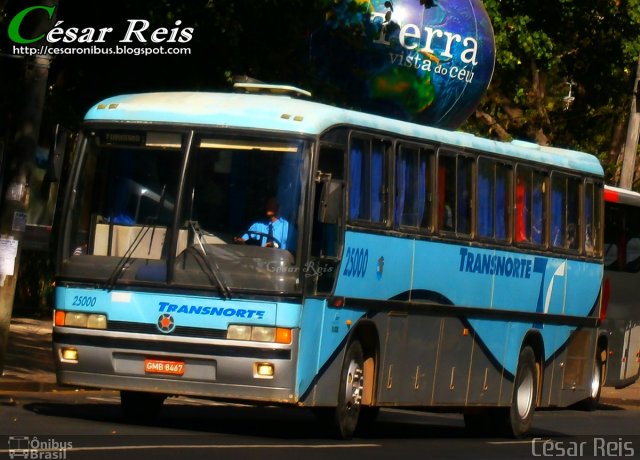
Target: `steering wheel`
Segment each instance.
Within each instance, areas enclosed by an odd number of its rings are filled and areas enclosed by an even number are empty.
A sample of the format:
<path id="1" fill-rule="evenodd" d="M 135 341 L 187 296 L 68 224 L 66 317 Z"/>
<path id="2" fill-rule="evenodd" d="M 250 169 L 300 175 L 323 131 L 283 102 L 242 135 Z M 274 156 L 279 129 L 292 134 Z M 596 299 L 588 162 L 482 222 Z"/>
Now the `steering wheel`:
<path id="1" fill-rule="evenodd" d="M 267 239 L 268 244 L 270 239 L 273 244 L 275 248 L 280 248 L 282 245 L 280 241 L 274 237 L 267 234 L 267 233 L 249 230 L 244 233 L 249 235 L 249 239 L 244 243 L 249 244 L 260 245 L 260 239 L 263 237 Z M 251 238 L 251 235 L 254 235 L 260 238 L 257 239 Z"/>

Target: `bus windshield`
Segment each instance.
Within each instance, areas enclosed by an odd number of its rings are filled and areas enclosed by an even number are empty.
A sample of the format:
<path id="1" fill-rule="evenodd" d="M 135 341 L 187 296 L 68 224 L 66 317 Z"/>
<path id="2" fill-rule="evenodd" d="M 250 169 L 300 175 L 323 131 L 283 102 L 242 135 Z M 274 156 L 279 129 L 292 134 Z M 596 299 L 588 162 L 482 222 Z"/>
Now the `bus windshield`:
<path id="1" fill-rule="evenodd" d="M 305 173 L 304 141 L 263 137 L 229 138 L 206 133 L 194 135 L 190 143 L 184 133 L 120 132 L 92 132 L 85 139 L 72 200 L 67 215 L 62 271 L 63 275 L 101 281 L 112 287 L 117 283 L 169 283 L 202 289 L 263 291 L 294 292 L 300 288 L 298 264 L 298 230 Z"/>

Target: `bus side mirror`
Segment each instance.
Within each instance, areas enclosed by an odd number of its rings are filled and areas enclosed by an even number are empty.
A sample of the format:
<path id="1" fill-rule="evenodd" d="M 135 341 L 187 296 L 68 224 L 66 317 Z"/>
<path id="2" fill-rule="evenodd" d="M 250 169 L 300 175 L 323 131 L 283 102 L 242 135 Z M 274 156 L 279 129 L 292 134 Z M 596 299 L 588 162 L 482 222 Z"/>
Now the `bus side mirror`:
<path id="1" fill-rule="evenodd" d="M 342 215 L 342 195 L 343 181 L 339 180 L 328 179 L 322 182 L 322 186 L 319 206 L 318 209 L 318 220 L 320 223 L 331 224 L 338 224 Z"/>

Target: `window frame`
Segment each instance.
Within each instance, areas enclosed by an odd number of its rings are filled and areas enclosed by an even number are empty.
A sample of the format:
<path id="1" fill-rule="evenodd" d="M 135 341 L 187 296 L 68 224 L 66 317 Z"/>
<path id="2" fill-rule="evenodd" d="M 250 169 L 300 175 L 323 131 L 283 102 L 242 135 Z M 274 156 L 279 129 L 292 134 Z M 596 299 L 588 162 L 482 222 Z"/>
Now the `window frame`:
<path id="1" fill-rule="evenodd" d="M 578 255 L 583 254 L 584 240 L 583 228 L 584 224 L 584 211 L 583 207 L 584 199 L 584 178 L 564 171 L 553 170 L 549 176 L 550 190 L 549 199 L 550 203 L 549 208 L 549 250 L 554 251 Z M 556 178 L 560 178 L 564 179 L 564 197 L 566 201 L 563 207 L 563 214 L 564 236 L 562 246 L 554 244 L 554 209 L 553 197 L 554 191 L 554 182 Z M 575 224 L 576 228 L 575 232 L 577 236 L 578 241 L 575 247 L 567 247 L 570 223 L 569 220 L 569 206 L 570 196 L 569 185 L 570 181 L 575 181 L 578 187 L 577 194 L 578 202 L 576 206 L 576 220 Z"/>
<path id="2" fill-rule="evenodd" d="M 436 219 L 434 219 L 434 227 L 436 232 L 444 236 L 456 235 L 454 236 L 461 240 L 472 240 L 475 236 L 475 230 L 476 218 L 475 214 L 477 161 L 477 154 L 454 149 L 445 145 L 438 148 L 436 153 L 435 170 L 435 184 L 436 196 L 435 205 Z M 443 199 L 440 171 L 442 157 L 453 158 L 455 165 L 455 185 L 454 183 L 455 201 L 454 207 L 452 210 L 453 229 L 447 229 L 442 226 L 442 216 L 443 212 L 440 207 Z M 459 216 L 459 164 L 461 158 L 469 162 L 471 168 L 469 190 L 470 194 L 468 220 L 469 218 L 468 232 L 462 232 L 458 230 Z"/>
<path id="3" fill-rule="evenodd" d="M 550 195 L 549 191 L 551 182 L 549 170 L 525 163 L 516 163 L 514 170 L 512 189 L 513 211 L 512 227 L 513 235 L 513 244 L 518 247 L 524 247 L 548 251 L 551 247 L 550 242 Z M 522 171 L 526 171 L 529 179 L 529 212 L 527 239 L 520 240 L 518 236 L 518 179 Z M 543 194 L 541 203 L 542 207 L 541 223 L 540 228 L 542 233 L 540 242 L 534 241 L 534 213 L 532 205 L 533 204 L 535 187 L 538 183 L 542 184 Z M 542 178 L 541 182 L 536 181 L 537 178 Z"/>
<path id="4" fill-rule="evenodd" d="M 476 223 L 475 236 L 478 241 L 503 245 L 512 245 L 514 240 L 513 223 L 514 219 L 512 210 L 514 206 L 513 194 L 514 184 L 514 164 L 495 157 L 482 154 L 478 154 L 476 162 L 476 179 L 475 222 Z M 480 235 L 480 223 L 481 201 L 480 195 L 481 173 L 481 163 L 486 163 L 492 164 L 492 177 L 493 181 L 491 190 L 492 194 L 492 235 L 488 236 Z M 496 237 L 496 224 L 498 221 L 496 201 L 497 196 L 496 191 L 498 167 L 504 168 L 507 173 L 505 192 L 506 201 L 504 207 L 507 221 L 505 227 L 507 234 L 505 238 L 500 238 Z"/>
<path id="5" fill-rule="evenodd" d="M 428 144 L 423 144 L 406 141 L 399 139 L 396 143 L 393 154 L 393 182 L 392 219 L 394 228 L 405 233 L 426 234 L 432 234 L 434 230 L 434 187 L 435 179 L 434 175 L 435 159 L 437 150 L 435 146 Z M 399 191 L 398 176 L 398 170 L 399 158 L 403 149 L 410 149 L 417 152 L 418 164 L 418 169 L 422 158 L 426 156 L 426 166 L 424 188 L 425 196 L 424 200 L 422 221 L 414 225 L 403 224 L 398 218 L 398 195 Z M 428 225 L 421 225 L 426 220 Z"/>
<path id="6" fill-rule="evenodd" d="M 382 229 L 389 228 L 391 223 L 391 200 L 389 190 L 392 183 L 390 153 L 393 151 L 394 139 L 388 136 L 372 134 L 353 130 L 349 133 L 347 149 L 347 161 L 345 167 L 346 197 L 346 216 L 348 224 L 356 226 L 363 226 Z M 370 159 L 372 158 L 374 142 L 378 142 L 383 146 L 382 155 L 382 181 L 380 193 L 381 195 L 381 221 L 375 221 L 371 219 L 371 209 L 369 209 L 369 219 L 357 218 L 352 217 L 351 203 L 353 182 L 351 174 L 352 160 L 352 147 L 355 141 L 364 141 L 368 146 L 367 153 Z M 372 195 L 370 189 L 369 191 L 369 199 Z"/>

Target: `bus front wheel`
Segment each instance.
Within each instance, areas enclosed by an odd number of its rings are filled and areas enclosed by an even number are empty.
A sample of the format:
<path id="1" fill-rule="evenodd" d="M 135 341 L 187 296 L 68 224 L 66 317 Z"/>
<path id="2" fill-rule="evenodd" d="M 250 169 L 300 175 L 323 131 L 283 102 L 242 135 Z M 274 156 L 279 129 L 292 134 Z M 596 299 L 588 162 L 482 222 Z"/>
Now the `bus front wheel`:
<path id="1" fill-rule="evenodd" d="M 356 429 L 362 408 L 361 404 L 362 400 L 364 385 L 364 355 L 361 343 L 355 340 L 349 345 L 346 353 L 341 372 L 340 383 L 338 397 L 338 404 L 335 410 L 334 424 L 338 435 L 341 439 L 351 439 Z"/>

